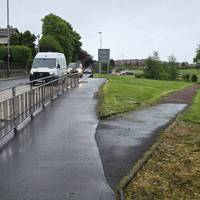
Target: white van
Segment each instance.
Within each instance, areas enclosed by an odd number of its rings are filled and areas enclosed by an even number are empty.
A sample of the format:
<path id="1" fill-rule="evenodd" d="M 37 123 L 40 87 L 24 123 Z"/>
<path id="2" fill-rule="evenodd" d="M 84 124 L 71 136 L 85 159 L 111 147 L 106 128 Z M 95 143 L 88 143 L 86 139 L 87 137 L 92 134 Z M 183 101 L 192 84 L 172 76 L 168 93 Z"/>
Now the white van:
<path id="1" fill-rule="evenodd" d="M 40 52 L 42 53 L 38 53 L 34 59 L 31 70 L 30 71 L 30 81 L 46 77 L 51 76 L 54 78 L 57 78 L 66 74 L 67 70 L 67 67 L 65 58 L 64 54 L 60 53 L 52 52 Z"/>

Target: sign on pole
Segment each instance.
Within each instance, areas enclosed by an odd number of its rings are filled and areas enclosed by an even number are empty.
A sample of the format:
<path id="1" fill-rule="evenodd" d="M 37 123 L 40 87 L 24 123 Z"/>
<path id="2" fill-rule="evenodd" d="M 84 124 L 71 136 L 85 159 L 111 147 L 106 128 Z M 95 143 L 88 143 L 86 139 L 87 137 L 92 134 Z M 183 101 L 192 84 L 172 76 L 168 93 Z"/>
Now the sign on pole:
<path id="1" fill-rule="evenodd" d="M 109 64 L 110 60 L 110 49 L 98 49 L 98 61 L 102 64 Z"/>

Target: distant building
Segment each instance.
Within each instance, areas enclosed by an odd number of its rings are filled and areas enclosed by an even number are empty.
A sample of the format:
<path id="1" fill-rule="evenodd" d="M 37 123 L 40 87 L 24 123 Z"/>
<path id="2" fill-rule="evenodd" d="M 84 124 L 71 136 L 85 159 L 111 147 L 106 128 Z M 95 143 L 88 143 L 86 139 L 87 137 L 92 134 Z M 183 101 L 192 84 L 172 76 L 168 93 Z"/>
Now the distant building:
<path id="1" fill-rule="evenodd" d="M 8 32 L 7 28 L 0 28 L 0 45 L 7 45 L 8 43 Z M 17 33 L 19 33 L 18 29 L 16 28 L 12 28 L 11 26 L 10 31 L 10 35 Z"/>
<path id="2" fill-rule="evenodd" d="M 124 65 L 131 66 L 145 66 L 145 59 L 125 59 L 121 60 L 115 60 L 115 66 L 120 66 Z"/>

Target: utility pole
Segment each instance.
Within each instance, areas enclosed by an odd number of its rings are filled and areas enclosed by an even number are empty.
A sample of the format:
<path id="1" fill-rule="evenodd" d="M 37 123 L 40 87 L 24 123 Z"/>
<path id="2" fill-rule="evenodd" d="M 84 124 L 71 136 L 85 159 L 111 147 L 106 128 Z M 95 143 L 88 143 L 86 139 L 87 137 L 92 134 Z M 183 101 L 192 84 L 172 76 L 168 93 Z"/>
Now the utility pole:
<path id="1" fill-rule="evenodd" d="M 9 78 L 10 72 L 10 32 L 9 17 L 9 0 L 7 0 L 7 64 L 8 76 Z"/>
<path id="2" fill-rule="evenodd" d="M 39 53 L 40 51 L 40 44 L 39 43 L 40 37 L 39 33 L 37 36 L 38 42 L 38 46 L 37 47 Z"/>
<path id="3" fill-rule="evenodd" d="M 102 48 L 102 32 L 98 32 L 100 36 L 100 51 Z M 101 71 L 102 65 L 101 60 L 99 58 L 99 72 L 101 75 Z"/>

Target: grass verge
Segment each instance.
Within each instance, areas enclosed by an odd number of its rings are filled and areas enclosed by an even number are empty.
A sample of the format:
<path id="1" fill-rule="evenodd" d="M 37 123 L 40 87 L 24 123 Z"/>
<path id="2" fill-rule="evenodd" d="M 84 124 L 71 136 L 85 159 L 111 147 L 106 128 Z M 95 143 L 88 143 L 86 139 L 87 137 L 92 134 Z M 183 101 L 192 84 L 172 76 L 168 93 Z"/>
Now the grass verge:
<path id="1" fill-rule="evenodd" d="M 195 98 L 194 98 L 192 106 L 188 109 L 186 110 L 182 116 L 180 116 L 180 119 L 186 122 L 191 122 L 200 123 L 200 92 L 198 92 Z"/>
<path id="2" fill-rule="evenodd" d="M 126 189 L 125 194 L 126 200 L 135 199 L 200 199 L 200 160 L 199 156 L 200 150 L 200 125 L 198 124 L 188 123 L 179 121 L 175 124 L 174 128 L 169 131 L 165 131 L 164 135 L 163 142 L 153 154 L 151 158 L 148 161 L 137 174 L 135 178 L 131 182 Z"/>
<path id="3" fill-rule="evenodd" d="M 191 84 L 186 82 L 176 81 L 166 81 L 154 80 L 140 79 L 136 79 L 132 76 L 119 76 L 105 75 L 101 76 L 97 75 L 94 77 L 102 77 L 107 78 L 107 82 L 100 90 L 101 94 L 101 98 L 99 104 L 98 111 L 101 118 L 107 117 L 114 114 L 117 114 L 137 109 L 137 108 L 152 104 L 158 101 L 162 97 L 170 93 L 181 89 Z"/>

